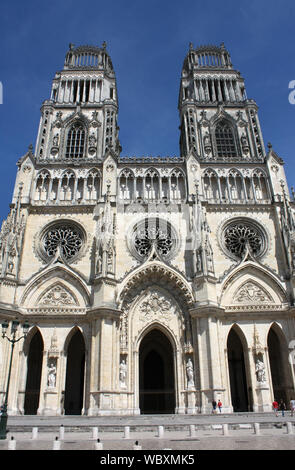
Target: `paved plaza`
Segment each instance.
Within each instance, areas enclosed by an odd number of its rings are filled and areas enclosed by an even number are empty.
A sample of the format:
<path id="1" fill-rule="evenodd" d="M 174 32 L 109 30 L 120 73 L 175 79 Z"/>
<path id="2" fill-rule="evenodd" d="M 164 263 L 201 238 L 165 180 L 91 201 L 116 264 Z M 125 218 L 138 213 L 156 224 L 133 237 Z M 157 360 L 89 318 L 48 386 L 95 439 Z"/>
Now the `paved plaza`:
<path id="1" fill-rule="evenodd" d="M 55 417 L 33 416 L 13 416 L 8 418 L 8 431 L 7 440 L 0 441 L 0 450 L 8 450 L 13 439 L 16 450 L 52 450 L 56 440 L 60 450 L 96 450 L 98 439 L 102 445 L 103 450 L 133 450 L 136 440 L 142 450 L 230 450 L 295 450 L 295 418 L 290 416 L 290 412 L 286 412 L 285 417 L 267 413 L 246 413 L 232 414 L 183 416 L 177 415 L 150 415 L 131 417 L 117 417 L 113 416 L 105 417 L 69 416 Z"/>

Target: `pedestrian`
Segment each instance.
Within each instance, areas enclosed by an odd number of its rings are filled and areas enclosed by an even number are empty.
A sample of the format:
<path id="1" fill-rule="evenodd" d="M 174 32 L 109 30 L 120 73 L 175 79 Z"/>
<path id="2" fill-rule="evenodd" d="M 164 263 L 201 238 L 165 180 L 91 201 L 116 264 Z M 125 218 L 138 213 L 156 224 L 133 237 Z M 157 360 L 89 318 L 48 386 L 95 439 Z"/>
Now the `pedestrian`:
<path id="1" fill-rule="evenodd" d="M 212 403 L 212 413 L 215 414 L 216 414 L 216 410 L 217 404 L 215 400 L 213 400 Z"/>
<path id="2" fill-rule="evenodd" d="M 278 415 L 278 411 L 279 405 L 277 401 L 275 400 L 277 399 L 275 399 L 272 404 L 273 409 L 276 415 L 277 417 Z"/>
<path id="3" fill-rule="evenodd" d="M 217 405 L 220 413 L 221 413 L 222 409 L 222 402 L 219 400 Z"/>
<path id="4" fill-rule="evenodd" d="M 279 408 L 279 409 L 282 413 L 283 418 L 284 417 L 286 408 L 286 406 L 282 398 L 280 401 Z"/>
<path id="5" fill-rule="evenodd" d="M 295 409 L 295 401 L 293 397 L 292 398 L 290 401 L 291 416 L 293 417 Z"/>

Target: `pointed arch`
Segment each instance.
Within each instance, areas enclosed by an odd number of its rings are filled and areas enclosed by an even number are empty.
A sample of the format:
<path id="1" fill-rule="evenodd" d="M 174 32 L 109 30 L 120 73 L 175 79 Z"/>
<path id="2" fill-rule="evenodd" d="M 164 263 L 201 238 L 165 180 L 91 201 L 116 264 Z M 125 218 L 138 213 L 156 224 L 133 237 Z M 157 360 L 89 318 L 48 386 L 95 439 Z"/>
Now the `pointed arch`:
<path id="1" fill-rule="evenodd" d="M 154 324 L 153 326 L 147 329 L 141 339 L 139 347 L 139 407 L 142 414 L 159 413 L 175 413 L 175 356 L 172 344 L 169 338 L 163 329 Z"/>
<path id="2" fill-rule="evenodd" d="M 252 407 L 252 392 L 249 362 L 247 353 L 248 347 L 246 338 L 240 327 L 236 324 L 234 324 L 229 331 L 227 338 L 227 355 L 228 365 L 229 381 L 231 401 L 233 407 L 233 411 L 237 412 L 242 411 L 249 411 Z"/>
<path id="3" fill-rule="evenodd" d="M 85 157 L 85 152 L 87 131 L 86 127 L 83 122 L 79 118 L 72 123 L 68 126 L 65 132 L 65 159 L 80 159 Z"/>
<path id="4" fill-rule="evenodd" d="M 24 351 L 27 358 L 27 372 L 24 405 L 24 414 L 29 415 L 37 415 L 39 404 L 42 369 L 43 358 L 44 342 L 40 330 L 36 326 L 31 329 L 26 339 L 24 347 Z"/>
<path id="5" fill-rule="evenodd" d="M 117 299 L 120 308 L 125 308 L 125 304 L 127 304 L 140 294 L 139 293 L 151 285 L 155 285 L 163 286 L 178 302 L 186 310 L 194 304 L 195 300 L 191 288 L 184 277 L 174 269 L 161 262 L 156 260 L 157 261 L 149 261 L 127 275 L 118 294 Z"/>
<path id="6" fill-rule="evenodd" d="M 228 274 L 222 282 L 220 300 L 221 305 L 229 308 L 233 308 L 237 310 L 250 307 L 253 311 L 254 306 L 261 309 L 280 310 L 286 308 L 288 304 L 285 290 L 281 282 L 274 273 L 271 272 L 263 266 L 251 260 L 241 263 Z M 253 296 L 251 301 L 251 292 L 248 298 L 245 291 L 243 299 L 243 287 L 246 291 L 247 285 L 252 284 L 257 295 Z M 239 293 L 241 294 L 239 298 Z"/>
<path id="7" fill-rule="evenodd" d="M 79 327 L 74 327 L 68 335 L 65 342 L 65 349 L 67 360 L 65 383 L 64 409 L 65 415 L 81 415 L 84 407 L 84 393 L 85 371 L 85 363 L 86 345 L 84 337 Z"/>
<path id="8" fill-rule="evenodd" d="M 232 324 L 228 332 L 226 341 L 228 341 L 229 336 L 232 331 L 234 331 L 238 336 L 242 344 L 244 349 L 247 350 L 248 348 L 248 342 L 246 337 L 245 334 L 242 329 L 238 324 L 239 323 L 235 323 L 233 324 Z"/>
<path id="9" fill-rule="evenodd" d="M 32 339 L 35 335 L 36 334 L 40 334 L 43 344 L 44 342 L 42 333 L 40 329 L 37 325 L 34 325 L 29 331 L 24 341 L 23 350 L 24 354 L 27 356 L 29 352 L 30 342 L 31 344 Z"/>
<path id="10" fill-rule="evenodd" d="M 236 143 L 234 130 L 232 126 L 226 119 L 223 118 L 217 122 L 215 126 L 214 134 L 217 153 L 218 158 L 228 158 L 237 157 L 237 147 Z"/>
<path id="11" fill-rule="evenodd" d="M 288 407 L 292 395 L 294 391 L 291 368 L 292 366 L 289 361 L 289 353 L 287 339 L 281 327 L 277 322 L 273 322 L 270 327 L 267 336 L 268 356 L 270 368 L 270 376 L 273 394 L 273 398 L 279 401 L 282 399 Z"/>
<path id="12" fill-rule="evenodd" d="M 160 176 L 159 172 L 156 168 L 152 167 L 149 167 L 149 168 L 145 170 L 144 175 L 145 177 L 149 176 L 151 177 L 155 177 L 159 178 Z"/>
<path id="13" fill-rule="evenodd" d="M 172 346 L 174 352 L 177 352 L 176 351 L 179 346 L 177 339 L 174 332 L 173 332 L 171 328 L 169 328 L 169 325 L 164 325 L 160 322 L 156 320 L 155 320 L 150 323 L 144 326 L 142 330 L 140 330 L 138 335 L 137 336 L 134 346 L 134 351 L 138 351 L 140 347 L 140 345 L 145 336 L 155 329 L 159 330 L 163 335 L 165 335 L 170 342 Z"/>
<path id="14" fill-rule="evenodd" d="M 221 107 L 214 117 L 212 117 L 210 121 L 211 133 L 212 131 L 214 149 L 218 159 L 236 159 L 240 155 L 240 151 L 236 120 L 230 115 Z"/>
<path id="15" fill-rule="evenodd" d="M 83 331 L 79 325 L 75 325 L 70 331 L 67 335 L 65 339 L 64 344 L 63 350 L 65 355 L 67 354 L 68 348 L 70 343 L 72 339 L 75 334 L 81 334 L 86 348 L 86 339 Z"/>
<path id="16" fill-rule="evenodd" d="M 58 263 L 45 268 L 40 272 L 33 276 L 27 285 L 20 300 L 20 305 L 25 308 L 29 309 L 38 308 L 38 300 L 40 300 L 45 293 L 56 285 L 63 286 L 73 297 L 73 298 L 77 300 L 77 307 L 84 308 L 90 304 L 90 294 L 85 280 L 76 272 L 70 267 L 64 264 Z"/>

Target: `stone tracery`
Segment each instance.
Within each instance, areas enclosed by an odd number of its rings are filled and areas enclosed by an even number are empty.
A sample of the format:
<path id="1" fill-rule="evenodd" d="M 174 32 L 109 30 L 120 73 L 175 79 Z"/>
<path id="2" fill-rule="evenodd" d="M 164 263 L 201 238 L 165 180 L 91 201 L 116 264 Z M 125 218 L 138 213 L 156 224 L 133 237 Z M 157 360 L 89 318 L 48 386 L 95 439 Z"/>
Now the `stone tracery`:
<path id="1" fill-rule="evenodd" d="M 72 225 L 68 224 L 57 224 L 52 227 L 46 231 L 42 242 L 44 250 L 48 258 L 52 258 L 55 254 L 59 246 L 60 247 L 62 254 L 66 260 L 70 260 L 78 254 L 83 244 L 83 239 L 81 231 L 76 227 Z"/>

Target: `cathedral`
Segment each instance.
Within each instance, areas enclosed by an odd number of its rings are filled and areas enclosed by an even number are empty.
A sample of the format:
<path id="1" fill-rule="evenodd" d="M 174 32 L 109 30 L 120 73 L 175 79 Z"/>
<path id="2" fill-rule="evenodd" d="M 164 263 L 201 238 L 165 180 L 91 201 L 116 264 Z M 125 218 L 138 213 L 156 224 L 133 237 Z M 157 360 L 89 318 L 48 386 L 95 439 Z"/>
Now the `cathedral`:
<path id="1" fill-rule="evenodd" d="M 181 69 L 178 104 L 179 116 L 179 156 L 123 156 L 119 140 L 117 83 L 112 61 L 104 42 L 101 47 L 69 45 L 62 70 L 55 73 L 49 97 L 42 103 L 40 123 L 35 144 L 19 160 L 10 211 L 2 225 L 0 236 L 0 321 L 4 330 L 0 339 L 0 402 L 4 402 L 8 377 L 10 381 L 8 411 L 10 415 L 89 415 L 190 414 L 211 413 L 213 400 L 223 402 L 223 412 L 269 412 L 274 399 L 283 399 L 287 405 L 294 395 L 295 295 L 295 210 L 294 193 L 290 196 L 282 159 L 269 144 L 265 150 L 256 101 L 247 97 L 243 76 L 234 67 L 224 44 L 195 47 L 190 44 Z M 13 355 L 8 337 L 17 320 L 19 326 Z M 29 324 L 28 335 L 21 337 L 23 324 Z"/>

